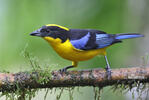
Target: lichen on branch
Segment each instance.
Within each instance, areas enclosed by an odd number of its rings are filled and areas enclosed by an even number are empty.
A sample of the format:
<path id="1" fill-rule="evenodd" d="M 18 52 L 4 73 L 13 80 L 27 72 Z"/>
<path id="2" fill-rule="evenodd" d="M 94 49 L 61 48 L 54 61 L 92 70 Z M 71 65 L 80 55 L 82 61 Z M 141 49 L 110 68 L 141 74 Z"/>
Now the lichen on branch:
<path id="1" fill-rule="evenodd" d="M 106 77 L 106 71 L 103 69 L 84 70 L 78 71 L 68 71 L 64 73 L 60 73 L 59 71 L 48 71 L 40 70 L 32 72 L 28 72 L 10 73 L 0 73 L 0 91 L 14 90 L 18 87 L 22 88 L 22 89 L 26 88 L 30 89 L 39 88 L 45 88 L 62 87 L 66 87 L 85 86 L 91 86 L 104 87 L 113 85 L 118 84 L 123 84 L 130 85 L 134 83 L 139 81 L 139 83 L 148 83 L 149 81 L 149 68 L 145 67 L 135 67 L 131 68 L 128 68 L 112 69 L 112 76 L 110 80 L 109 81 Z"/>

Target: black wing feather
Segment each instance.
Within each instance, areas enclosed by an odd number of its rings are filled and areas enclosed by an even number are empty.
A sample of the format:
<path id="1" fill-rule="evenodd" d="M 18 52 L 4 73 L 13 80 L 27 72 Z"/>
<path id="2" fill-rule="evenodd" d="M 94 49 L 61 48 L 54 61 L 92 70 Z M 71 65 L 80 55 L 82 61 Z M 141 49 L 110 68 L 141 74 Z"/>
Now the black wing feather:
<path id="1" fill-rule="evenodd" d="M 69 38 L 72 45 L 76 48 L 82 50 L 90 50 L 102 48 L 106 47 L 113 44 L 113 43 L 122 42 L 119 40 L 115 39 L 115 35 L 113 34 L 106 34 L 106 32 L 102 31 L 89 29 L 85 30 L 86 29 L 82 30 L 84 29 L 71 29 L 69 34 Z"/>

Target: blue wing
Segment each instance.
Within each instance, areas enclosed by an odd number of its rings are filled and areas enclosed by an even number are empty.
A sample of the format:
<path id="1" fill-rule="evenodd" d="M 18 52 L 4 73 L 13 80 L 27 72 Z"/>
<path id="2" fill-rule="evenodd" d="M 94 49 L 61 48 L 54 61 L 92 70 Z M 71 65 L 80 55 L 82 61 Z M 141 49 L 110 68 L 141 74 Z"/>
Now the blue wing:
<path id="1" fill-rule="evenodd" d="M 114 43 L 115 39 L 112 35 L 113 34 L 96 34 L 96 44 L 99 46 L 96 48 L 103 48 L 108 46 Z"/>
<path id="2" fill-rule="evenodd" d="M 88 32 L 86 35 L 79 39 L 74 40 L 70 40 L 71 44 L 76 48 L 82 50 L 90 50 L 102 48 L 106 47 L 114 43 L 119 42 L 121 42 L 119 40 L 115 39 L 115 36 L 111 34 L 100 34 L 92 33 Z"/>
<path id="3" fill-rule="evenodd" d="M 90 33 L 88 32 L 86 35 L 79 39 L 75 40 L 70 40 L 71 43 L 75 48 L 83 50 L 85 47 L 90 37 Z"/>

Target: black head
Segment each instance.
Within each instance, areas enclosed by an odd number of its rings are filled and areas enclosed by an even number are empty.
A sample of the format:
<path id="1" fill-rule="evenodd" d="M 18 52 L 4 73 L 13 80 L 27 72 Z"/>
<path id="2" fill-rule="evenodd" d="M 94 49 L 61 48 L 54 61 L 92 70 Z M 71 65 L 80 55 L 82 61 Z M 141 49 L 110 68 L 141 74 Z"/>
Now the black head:
<path id="1" fill-rule="evenodd" d="M 55 38 L 53 39 L 59 38 L 63 41 L 61 42 L 65 42 L 67 40 L 68 36 L 69 29 L 65 27 L 59 25 L 53 24 L 50 24 L 43 26 L 37 30 L 31 33 L 30 35 L 34 36 L 45 37 L 50 37 Z"/>

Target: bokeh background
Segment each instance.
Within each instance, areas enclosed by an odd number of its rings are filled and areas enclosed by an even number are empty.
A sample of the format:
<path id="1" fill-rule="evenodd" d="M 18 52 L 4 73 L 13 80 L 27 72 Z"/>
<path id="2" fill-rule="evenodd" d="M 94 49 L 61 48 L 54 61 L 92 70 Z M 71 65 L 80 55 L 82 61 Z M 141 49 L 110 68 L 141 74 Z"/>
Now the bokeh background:
<path id="1" fill-rule="evenodd" d="M 142 59 L 148 55 L 149 48 L 148 44 L 149 22 L 149 0 L 0 0 L 0 71 L 4 70 L 12 72 L 24 71 L 32 69 L 29 63 L 23 55 L 24 50 L 28 51 L 32 56 L 35 56 L 41 66 L 47 66 L 59 69 L 71 64 L 71 62 L 63 59 L 58 56 L 47 43 L 43 39 L 36 37 L 32 37 L 28 34 L 46 24 L 58 24 L 70 28 L 79 28 L 86 29 L 86 28 L 103 30 L 109 33 L 115 34 L 118 33 L 125 33 L 130 32 L 140 33 L 145 35 L 145 37 L 136 39 L 126 40 L 122 43 L 116 44 L 112 46 L 107 50 L 108 56 L 109 61 L 112 68 L 128 67 L 137 66 L 143 66 L 148 65 Z M 104 57 L 98 56 L 88 61 L 81 62 L 76 70 L 94 68 L 100 67 L 105 68 L 105 62 Z M 127 100 L 129 95 L 124 95 L 120 93 L 113 93 L 110 87 L 108 87 L 103 89 L 101 97 L 101 100 Z M 93 100 L 94 96 L 93 88 L 89 87 L 80 88 L 81 94 L 74 90 L 74 100 Z M 44 91 L 40 91 L 34 100 L 41 100 L 44 96 Z M 47 100 L 51 99 L 55 100 L 54 94 L 48 94 Z M 62 99 L 63 100 L 69 100 L 67 93 L 64 93 Z"/>

